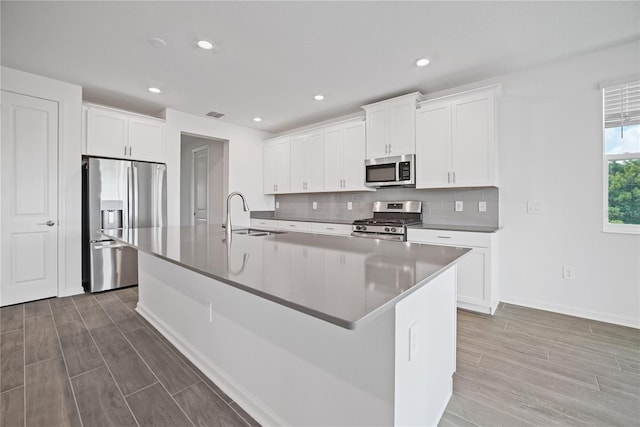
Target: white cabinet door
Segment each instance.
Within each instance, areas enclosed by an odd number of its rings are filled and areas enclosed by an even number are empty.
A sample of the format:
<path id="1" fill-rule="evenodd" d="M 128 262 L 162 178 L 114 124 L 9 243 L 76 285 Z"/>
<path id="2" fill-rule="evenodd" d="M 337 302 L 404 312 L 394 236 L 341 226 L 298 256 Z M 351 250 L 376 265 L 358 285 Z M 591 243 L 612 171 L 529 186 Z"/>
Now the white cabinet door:
<path id="1" fill-rule="evenodd" d="M 308 156 L 307 139 L 304 135 L 296 138 L 292 138 L 291 143 L 290 155 L 291 163 L 290 169 L 291 183 L 291 192 L 297 193 L 305 191 L 305 184 L 307 177 L 307 166 Z"/>
<path id="2" fill-rule="evenodd" d="M 265 194 L 273 194 L 276 192 L 277 172 L 278 163 L 277 156 L 277 148 L 275 144 L 266 144 L 263 148 L 263 190 Z"/>
<path id="3" fill-rule="evenodd" d="M 451 134 L 451 108 L 449 103 L 445 102 L 424 107 L 417 111 L 416 126 L 416 188 L 431 188 L 446 187 L 451 185 L 450 158 Z"/>
<path id="4" fill-rule="evenodd" d="M 388 156 L 389 122 L 389 117 L 388 108 L 384 106 L 371 111 L 367 111 L 366 120 L 366 158 L 375 158 Z"/>
<path id="5" fill-rule="evenodd" d="M 276 193 L 286 193 L 291 191 L 291 186 L 290 163 L 291 159 L 290 146 L 290 141 L 285 142 L 276 145 L 276 157 L 277 161 L 276 180 Z"/>
<path id="6" fill-rule="evenodd" d="M 453 179 L 455 186 L 486 186 L 493 185 L 494 161 L 495 156 L 494 147 L 494 140 L 493 94 L 484 93 L 477 96 L 465 97 L 455 101 L 452 105 L 452 163 L 451 168 L 454 175 Z"/>
<path id="7" fill-rule="evenodd" d="M 487 290 L 488 283 L 487 276 L 488 257 L 489 251 L 485 248 L 474 248 L 473 251 L 464 258 L 458 264 L 458 268 L 457 297 L 459 301 L 479 305 L 484 305 L 488 297 Z"/>
<path id="8" fill-rule="evenodd" d="M 323 158 L 324 178 L 324 191 L 342 191 L 343 167 L 343 144 L 344 130 L 340 128 L 327 131 L 324 135 L 324 153 Z M 364 150 L 361 155 L 364 159 Z"/>
<path id="9" fill-rule="evenodd" d="M 304 192 L 318 192 L 323 190 L 323 177 L 324 173 L 323 168 L 323 133 L 315 133 L 298 137 L 291 139 L 291 192 L 295 193 Z"/>
<path id="10" fill-rule="evenodd" d="M 90 107 L 87 111 L 87 155 L 121 158 L 128 157 L 127 145 L 128 137 L 128 117 L 126 114 L 111 110 Z"/>
<path id="11" fill-rule="evenodd" d="M 131 159 L 161 162 L 163 158 L 162 155 L 162 139 L 163 127 L 162 123 L 150 119 L 146 119 L 139 117 L 132 117 L 129 121 L 129 147 L 128 154 Z"/>
<path id="12" fill-rule="evenodd" d="M 322 133 L 318 133 L 309 136 L 307 140 L 307 175 L 305 191 L 315 192 L 319 192 L 323 191 L 324 187 L 323 146 L 324 138 Z"/>
<path id="13" fill-rule="evenodd" d="M 365 177 L 364 160 L 365 145 L 366 143 L 364 123 L 360 122 L 345 127 L 344 132 L 343 159 L 343 190 L 371 190 L 370 188 L 366 188 L 364 184 Z"/>
<path id="14" fill-rule="evenodd" d="M 264 176 L 263 189 L 265 194 L 277 194 L 290 192 L 291 186 L 291 150 L 290 152 L 291 144 L 289 140 L 273 140 L 264 146 L 263 157 L 263 170 Z"/>
<path id="15" fill-rule="evenodd" d="M 406 154 L 415 154 L 415 111 L 416 107 L 415 102 L 411 103 L 406 101 L 400 104 L 389 106 L 389 124 L 388 155 L 394 156 Z"/>
<path id="16" fill-rule="evenodd" d="M 0 231 L 1 257 L 0 306 L 56 296 L 58 292 L 58 250 L 58 189 L 58 104 L 52 101 L 1 91 L 1 167 L 2 221 Z"/>

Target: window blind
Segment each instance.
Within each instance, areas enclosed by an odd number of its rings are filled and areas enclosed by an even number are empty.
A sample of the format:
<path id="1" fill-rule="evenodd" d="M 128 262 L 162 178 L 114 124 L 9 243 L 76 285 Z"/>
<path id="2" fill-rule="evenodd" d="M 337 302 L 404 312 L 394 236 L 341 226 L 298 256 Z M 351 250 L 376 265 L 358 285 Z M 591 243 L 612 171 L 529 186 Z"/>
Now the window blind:
<path id="1" fill-rule="evenodd" d="M 603 89 L 604 123 L 605 128 L 619 127 L 634 124 L 640 124 L 640 80 L 606 88 Z"/>

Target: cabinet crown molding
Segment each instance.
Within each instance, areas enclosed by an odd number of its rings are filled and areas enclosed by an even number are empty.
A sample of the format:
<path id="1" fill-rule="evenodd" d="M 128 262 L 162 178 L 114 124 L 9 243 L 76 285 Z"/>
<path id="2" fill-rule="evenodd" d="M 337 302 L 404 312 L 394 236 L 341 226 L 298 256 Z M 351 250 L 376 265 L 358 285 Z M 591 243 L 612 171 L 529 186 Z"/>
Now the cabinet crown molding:
<path id="1" fill-rule="evenodd" d="M 422 106 L 426 104 L 430 103 L 434 101 L 446 100 L 451 98 L 483 92 L 493 92 L 495 98 L 499 98 L 503 92 L 501 84 L 494 84 L 496 85 L 491 85 L 449 93 L 445 95 L 440 96 L 436 96 L 432 98 L 425 97 L 422 101 L 418 102 L 417 106 L 418 110 Z"/>
<path id="2" fill-rule="evenodd" d="M 411 93 L 391 98 L 385 99 L 372 103 L 364 105 L 360 108 L 365 109 L 365 110 L 378 107 L 382 105 L 391 103 L 396 102 L 405 102 L 409 100 L 414 100 L 416 103 L 424 100 L 425 96 L 419 92 L 416 91 Z"/>
<path id="3" fill-rule="evenodd" d="M 129 111 L 116 108 L 88 102 L 83 102 L 82 105 L 85 108 L 96 108 L 104 110 L 108 110 L 119 113 L 125 114 L 127 115 L 145 119 L 153 120 L 157 121 L 161 123 L 165 123 L 166 121 L 165 119 Z"/>

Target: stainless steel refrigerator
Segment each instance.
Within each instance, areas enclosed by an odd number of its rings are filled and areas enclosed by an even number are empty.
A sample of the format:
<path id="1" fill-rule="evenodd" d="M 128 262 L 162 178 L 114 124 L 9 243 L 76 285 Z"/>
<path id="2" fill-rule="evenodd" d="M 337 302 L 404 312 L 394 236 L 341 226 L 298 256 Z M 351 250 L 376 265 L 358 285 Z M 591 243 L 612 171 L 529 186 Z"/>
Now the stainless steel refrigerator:
<path id="1" fill-rule="evenodd" d="M 166 198 L 166 164 L 88 157 L 83 159 L 83 178 L 82 182 L 83 202 L 82 220 L 83 224 L 83 285 L 86 291 L 97 292 L 137 284 L 138 274 L 137 251 L 107 238 L 100 233 L 101 229 L 157 227 L 166 226 L 167 207 Z"/>

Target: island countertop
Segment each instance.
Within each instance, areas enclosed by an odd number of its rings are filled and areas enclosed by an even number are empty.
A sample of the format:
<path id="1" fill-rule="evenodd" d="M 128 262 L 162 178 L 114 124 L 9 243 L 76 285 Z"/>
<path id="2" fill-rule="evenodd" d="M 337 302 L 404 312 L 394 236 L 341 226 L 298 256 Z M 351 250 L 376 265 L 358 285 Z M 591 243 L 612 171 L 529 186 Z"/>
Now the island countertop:
<path id="1" fill-rule="evenodd" d="M 394 306 L 396 302 L 406 297 L 457 262 L 471 249 L 402 242 L 398 242 L 343 236 L 335 236 L 305 233 L 279 233 L 266 236 L 253 236 L 234 234 L 229 246 L 220 225 L 174 226 L 176 227 L 104 230 L 104 235 L 144 252 L 290 308 L 348 329 L 354 329 L 366 321 Z"/>

